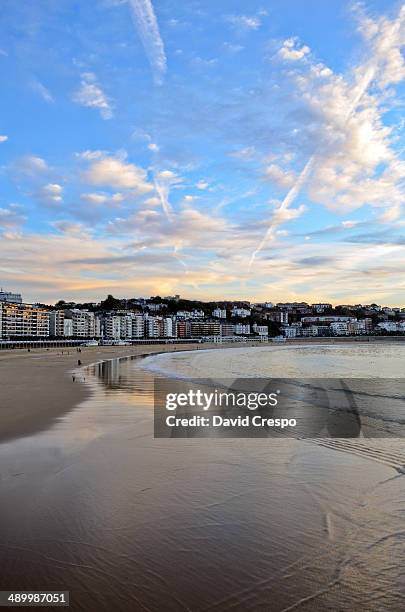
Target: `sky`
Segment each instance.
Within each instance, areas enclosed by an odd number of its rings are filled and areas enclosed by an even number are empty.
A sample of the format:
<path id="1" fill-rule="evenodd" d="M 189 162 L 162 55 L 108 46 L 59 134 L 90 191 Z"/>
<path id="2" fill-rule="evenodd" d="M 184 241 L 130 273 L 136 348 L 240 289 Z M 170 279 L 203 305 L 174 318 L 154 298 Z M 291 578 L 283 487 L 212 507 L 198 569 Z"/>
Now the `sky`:
<path id="1" fill-rule="evenodd" d="M 26 302 L 98 301 L 110 293 L 119 298 L 179 294 L 186 299 L 331 302 L 335 304 L 371 303 L 405 306 L 404 113 L 405 67 L 405 3 L 387 0 L 368 0 L 359 4 L 342 0 L 202 0 L 90 0 L 38 0 L 32 3 L 3 0 L 0 21 L 0 67 L 3 85 L 0 100 L 0 287 L 21 292 Z"/>

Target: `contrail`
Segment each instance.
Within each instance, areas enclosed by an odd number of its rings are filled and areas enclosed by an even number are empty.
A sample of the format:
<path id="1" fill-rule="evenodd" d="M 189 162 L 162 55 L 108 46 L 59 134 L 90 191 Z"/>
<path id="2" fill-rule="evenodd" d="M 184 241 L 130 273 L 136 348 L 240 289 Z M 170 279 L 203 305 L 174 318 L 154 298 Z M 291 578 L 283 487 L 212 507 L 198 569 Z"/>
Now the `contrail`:
<path id="1" fill-rule="evenodd" d="M 313 167 L 315 159 L 315 153 L 308 161 L 292 188 L 288 192 L 277 211 L 287 210 L 290 204 L 295 200 Z M 274 228 L 279 224 L 277 223 L 271 223 L 267 231 L 255 251 L 252 253 L 249 264 L 249 271 L 254 261 L 256 256 L 262 249 L 273 233 Z"/>
<path id="2" fill-rule="evenodd" d="M 154 182 L 155 188 L 157 192 L 164 212 L 168 220 L 172 221 L 173 210 L 171 205 L 168 199 L 170 184 L 165 183 L 161 183 L 155 179 Z"/>
<path id="3" fill-rule="evenodd" d="M 370 63 L 367 68 L 358 86 L 354 88 L 354 96 L 348 108 L 344 121 L 344 127 L 352 116 L 369 86 L 375 77 L 377 72 L 377 65 Z M 293 186 L 289 191 L 277 211 L 286 210 L 298 196 L 301 190 L 313 168 L 317 155 L 316 151 L 310 158 Z M 267 231 L 258 246 L 252 254 L 249 263 L 249 272 L 254 262 L 256 256 L 262 250 L 266 243 L 272 236 L 275 228 L 280 224 L 276 222 L 271 222 Z"/>
<path id="4" fill-rule="evenodd" d="M 156 17 L 151 0 L 128 0 L 131 10 L 133 22 L 140 36 L 145 51 L 154 73 L 155 82 L 161 85 L 166 68 L 167 62 L 163 42 L 161 38 Z"/>

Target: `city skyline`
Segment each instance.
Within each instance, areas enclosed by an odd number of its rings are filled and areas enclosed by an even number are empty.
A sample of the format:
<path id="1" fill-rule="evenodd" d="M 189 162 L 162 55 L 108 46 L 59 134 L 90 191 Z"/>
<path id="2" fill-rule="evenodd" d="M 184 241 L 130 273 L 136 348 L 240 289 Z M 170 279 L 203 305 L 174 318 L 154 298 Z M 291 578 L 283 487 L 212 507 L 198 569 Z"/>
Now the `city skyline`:
<path id="1" fill-rule="evenodd" d="M 375 303 L 401 307 L 405 300 L 404 269 L 404 139 L 403 98 L 405 74 L 405 4 L 395 1 L 369 0 L 365 2 L 278 0 L 246 4 L 241 1 L 174 3 L 169 0 L 98 0 L 90 5 L 44 0 L 27 7 L 6 0 L 2 11 L 0 61 L 5 80 L 0 127 L 0 280 L 5 289 L 22 291 L 27 302 L 55 303 L 60 297 L 77 302 L 96 301 L 98 295 L 163 295 L 179 293 L 186 299 L 225 300 L 330 302 L 337 304 Z"/>

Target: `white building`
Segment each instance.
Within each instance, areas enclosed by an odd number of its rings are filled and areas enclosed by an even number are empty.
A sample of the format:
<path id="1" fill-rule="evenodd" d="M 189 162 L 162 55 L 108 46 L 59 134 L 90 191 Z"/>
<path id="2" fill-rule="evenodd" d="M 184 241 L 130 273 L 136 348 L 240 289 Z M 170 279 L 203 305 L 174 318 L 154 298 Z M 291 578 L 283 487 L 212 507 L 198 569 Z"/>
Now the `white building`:
<path id="1" fill-rule="evenodd" d="M 293 326 L 285 326 L 287 327 L 283 327 L 282 330 L 283 335 L 287 338 L 293 338 L 297 337 L 297 330 L 301 329 Z"/>
<path id="2" fill-rule="evenodd" d="M 330 329 L 333 334 L 336 335 L 341 336 L 348 335 L 348 322 L 332 322 L 330 325 Z"/>
<path id="3" fill-rule="evenodd" d="M 246 308 L 233 307 L 232 312 L 232 316 L 243 318 L 246 318 L 250 316 L 251 314 L 251 310 Z"/>
<path id="4" fill-rule="evenodd" d="M 145 326 L 146 336 L 150 338 L 159 338 L 161 335 L 161 318 L 157 317 L 149 316 L 145 321 Z"/>
<path id="5" fill-rule="evenodd" d="M 266 325 L 259 325 L 255 323 L 253 325 L 253 332 L 257 333 L 260 336 L 268 336 L 268 326 Z"/>
<path id="6" fill-rule="evenodd" d="M 64 318 L 63 335 L 65 337 L 72 337 L 73 335 L 73 323 L 72 319 L 70 319 Z"/>
<path id="7" fill-rule="evenodd" d="M 121 337 L 121 321 L 122 317 L 115 315 L 106 315 L 103 320 L 103 337 L 108 339 L 119 340 Z"/>
<path id="8" fill-rule="evenodd" d="M 213 310 L 212 315 L 213 317 L 218 318 L 226 319 L 227 314 L 225 309 L 217 308 Z"/>
<path id="9" fill-rule="evenodd" d="M 235 335 L 249 335 L 250 333 L 250 324 L 246 324 L 238 323 L 234 325 L 234 331 Z"/>
<path id="10" fill-rule="evenodd" d="M 134 314 L 133 318 L 132 319 L 132 338 L 143 338 L 145 333 L 145 326 L 144 319 L 143 315 L 139 314 Z"/>
<path id="11" fill-rule="evenodd" d="M 396 322 L 390 321 L 383 321 L 385 322 L 378 323 L 376 327 L 377 329 L 382 330 L 389 332 L 393 332 L 398 331 L 398 325 Z"/>
<path id="12" fill-rule="evenodd" d="M 120 318 L 120 338 L 124 340 L 127 339 L 131 339 L 132 337 L 132 315 L 133 314 L 130 313 L 123 315 Z"/>

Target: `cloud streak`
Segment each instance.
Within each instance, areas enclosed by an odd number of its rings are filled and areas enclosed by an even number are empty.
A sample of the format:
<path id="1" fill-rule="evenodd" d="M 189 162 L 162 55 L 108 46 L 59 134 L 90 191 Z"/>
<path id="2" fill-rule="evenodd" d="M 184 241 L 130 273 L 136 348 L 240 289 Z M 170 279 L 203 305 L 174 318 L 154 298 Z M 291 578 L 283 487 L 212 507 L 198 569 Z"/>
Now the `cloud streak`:
<path id="1" fill-rule="evenodd" d="M 95 74 L 90 72 L 82 73 L 80 88 L 75 93 L 72 100 L 76 103 L 86 107 L 98 109 L 102 118 L 106 120 L 113 118 L 113 112 L 110 101 L 99 85 Z"/>
<path id="2" fill-rule="evenodd" d="M 139 34 L 146 54 L 153 71 L 155 82 L 161 84 L 167 68 L 167 61 L 163 42 L 161 37 L 157 20 L 151 0 L 128 0 L 134 24 Z"/>

